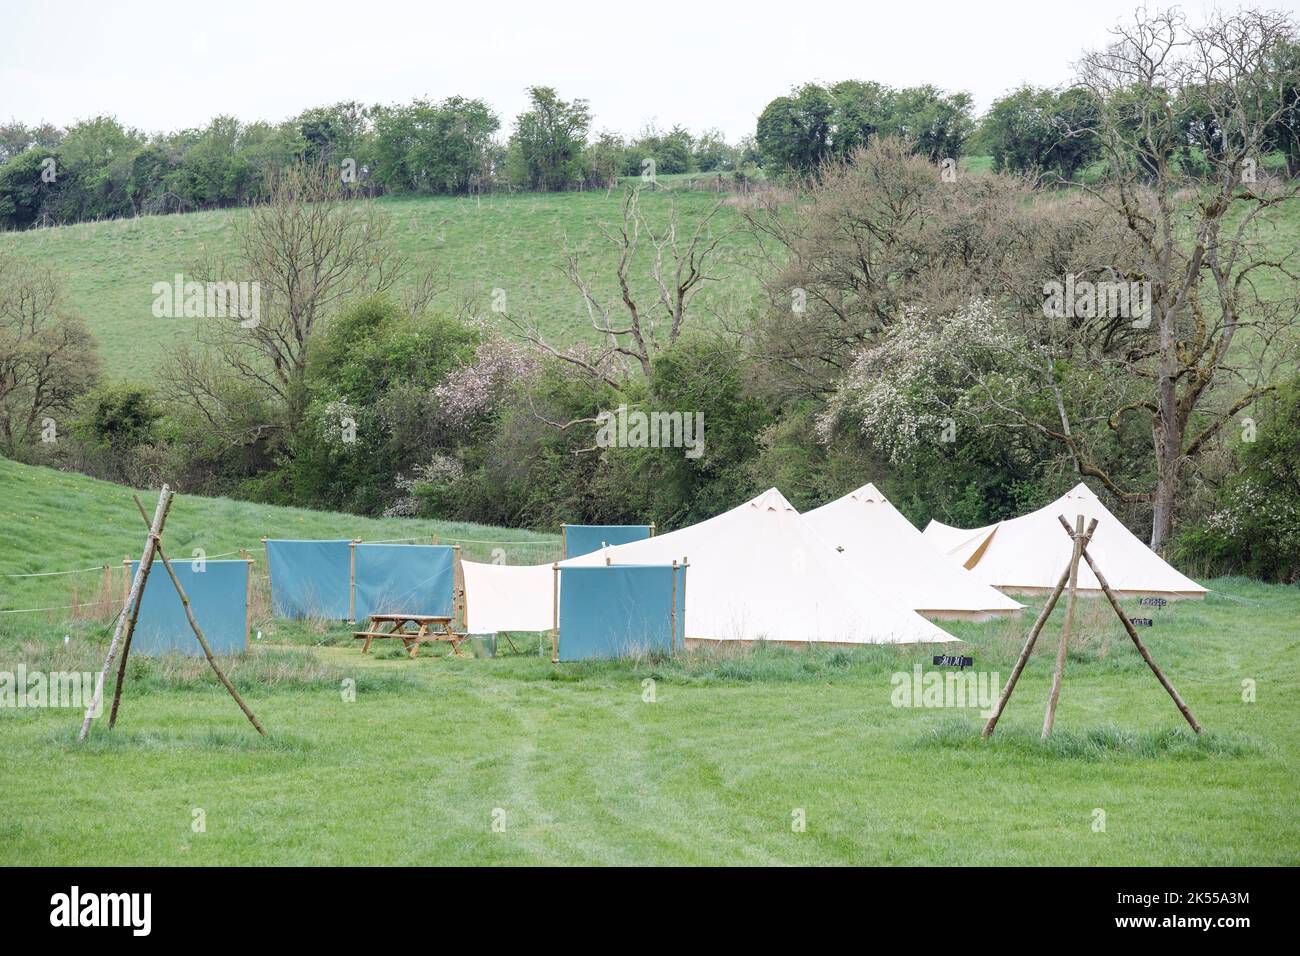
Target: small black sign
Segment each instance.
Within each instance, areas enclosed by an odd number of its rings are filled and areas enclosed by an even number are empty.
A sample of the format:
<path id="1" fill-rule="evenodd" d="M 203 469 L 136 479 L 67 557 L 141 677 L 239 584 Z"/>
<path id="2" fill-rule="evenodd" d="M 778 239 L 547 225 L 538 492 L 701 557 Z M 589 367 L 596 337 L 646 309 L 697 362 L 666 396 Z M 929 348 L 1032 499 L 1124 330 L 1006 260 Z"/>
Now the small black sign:
<path id="1" fill-rule="evenodd" d="M 933 657 L 933 664 L 936 666 L 954 666 L 963 669 L 968 666 L 973 666 L 973 657 L 967 656 L 955 656 L 949 655 L 939 656 L 937 655 Z"/>
<path id="2" fill-rule="evenodd" d="M 1153 627 L 1154 623 L 1153 619 L 1149 618 L 1129 618 L 1130 623 L 1136 627 Z"/>
<path id="3" fill-rule="evenodd" d="M 1160 607 L 1164 607 L 1168 604 L 1167 599 L 1159 597 L 1142 597 L 1139 603 L 1144 606 Z"/>

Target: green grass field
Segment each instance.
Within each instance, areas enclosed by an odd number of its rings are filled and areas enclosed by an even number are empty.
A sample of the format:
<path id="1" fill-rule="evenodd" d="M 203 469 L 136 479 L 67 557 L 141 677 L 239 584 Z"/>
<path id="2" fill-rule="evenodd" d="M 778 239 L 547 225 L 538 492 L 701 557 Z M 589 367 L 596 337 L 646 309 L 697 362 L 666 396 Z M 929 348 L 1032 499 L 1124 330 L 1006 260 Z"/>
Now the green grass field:
<path id="1" fill-rule="evenodd" d="M 599 225 L 620 220 L 620 191 L 378 200 L 391 219 L 394 244 L 418 268 L 431 267 L 449 278 L 449 287 L 433 305 L 454 313 L 467 305 L 476 315 L 498 319 L 490 310 L 493 289 L 505 289 L 507 313 L 516 318 L 531 317 L 555 342 L 568 343 L 594 336 L 576 289 L 563 272 L 565 238 L 584 261 L 595 287 L 615 298 L 617 250 L 600 235 Z M 154 318 L 152 285 L 189 271 L 206 256 L 225 249 L 235 220 L 247 214 L 243 209 L 89 223 L 17 233 L 0 233 L 0 250 L 39 258 L 58 269 L 72 302 L 97 338 L 108 377 L 146 381 L 172 345 L 191 335 L 196 320 Z M 728 281 L 707 287 L 697 302 L 702 312 L 727 307 L 738 311 L 751 303 L 760 286 L 750 258 L 754 243 L 746 234 L 735 233 L 724 242 L 716 266 Z M 643 193 L 642 208 L 655 227 L 663 225 L 674 203 L 683 223 L 695 224 L 719 198 L 710 192 L 667 188 Z M 634 287 L 644 297 L 653 294 L 648 258 L 633 271 Z M 714 221 L 719 231 L 736 227 L 740 214 L 728 205 Z"/>
<path id="2" fill-rule="evenodd" d="M 992 743 L 980 741 L 978 709 L 894 707 L 892 675 L 929 662 L 925 650 L 893 647 L 799 651 L 765 648 L 736 656 L 553 665 L 538 653 L 538 637 L 516 636 L 517 651 L 489 659 L 448 659 L 425 648 L 413 663 L 391 647 L 362 659 L 344 626 L 254 620 L 263 635 L 248 656 L 228 662 L 232 678 L 271 733 L 261 740 L 200 662 L 134 658 L 121 720 L 112 734 L 98 724 L 86 746 L 75 743 L 79 711 L 0 708 L 0 864 L 668 864 L 1293 864 L 1300 860 L 1300 824 L 1293 811 L 1300 769 L 1300 589 L 1235 580 L 1211 580 L 1208 599 L 1143 610 L 1157 625 L 1145 634 L 1155 656 L 1208 730 L 1195 739 L 1105 608 L 1083 602 L 1052 742 L 1037 741 L 1057 626 L 1048 630 Z M 88 566 L 139 551 L 142 528 L 125 488 L 0 461 L 1 575 Z M 268 535 L 398 537 L 435 534 L 524 541 L 510 561 L 546 560 L 556 542 L 519 532 L 335 515 L 181 496 L 164 537 L 176 555 L 201 546 L 212 555 Z M 97 670 L 106 648 L 106 623 L 49 614 L 0 614 L 0 669 Z M 977 671 L 1008 674 L 1033 610 L 1016 621 L 945 625 L 968 643 Z M 69 603 L 68 578 L 0 578 L 1 608 Z M 1256 682 L 1257 702 L 1242 701 L 1246 680 Z M 355 701 L 343 699 L 346 680 L 355 681 Z"/>

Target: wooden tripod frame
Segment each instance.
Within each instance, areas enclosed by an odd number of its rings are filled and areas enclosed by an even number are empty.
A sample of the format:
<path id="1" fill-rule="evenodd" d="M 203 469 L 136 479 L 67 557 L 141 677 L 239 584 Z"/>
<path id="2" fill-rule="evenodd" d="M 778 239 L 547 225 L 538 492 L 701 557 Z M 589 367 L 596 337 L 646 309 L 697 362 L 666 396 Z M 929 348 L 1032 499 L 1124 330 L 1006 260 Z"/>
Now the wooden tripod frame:
<path id="1" fill-rule="evenodd" d="M 1084 529 L 1083 516 L 1079 515 L 1073 530 L 1063 515 L 1057 517 L 1074 544 L 1071 562 L 1053 590 L 1033 626 L 994 711 L 982 731 L 982 737 L 987 738 L 993 733 L 1044 626 L 1067 584 L 1071 593 L 1067 602 L 1067 615 L 1063 627 L 1042 735 L 1044 740 L 1050 734 L 1060 689 L 1077 591 L 1079 560 L 1085 561 L 1097 580 L 1104 594 L 1138 651 L 1194 731 L 1199 734 L 1202 728 L 1184 701 L 1154 661 L 1087 548 L 1098 522 L 1095 518 Z"/>
<path id="2" fill-rule="evenodd" d="M 117 623 L 107 656 L 85 715 L 78 739 L 85 741 L 91 722 L 102 701 L 104 684 L 121 645 L 122 650 L 110 718 L 110 729 L 115 725 L 126 675 L 127 660 L 145 586 L 155 555 L 161 560 L 179 596 L 188 621 L 212 669 L 257 731 L 265 736 L 265 730 L 218 664 L 202 631 L 193 614 L 188 598 L 161 546 L 161 533 L 174 496 L 168 485 L 164 483 L 152 523 L 137 496 L 133 496 L 142 518 L 149 530 L 141 560 Z"/>

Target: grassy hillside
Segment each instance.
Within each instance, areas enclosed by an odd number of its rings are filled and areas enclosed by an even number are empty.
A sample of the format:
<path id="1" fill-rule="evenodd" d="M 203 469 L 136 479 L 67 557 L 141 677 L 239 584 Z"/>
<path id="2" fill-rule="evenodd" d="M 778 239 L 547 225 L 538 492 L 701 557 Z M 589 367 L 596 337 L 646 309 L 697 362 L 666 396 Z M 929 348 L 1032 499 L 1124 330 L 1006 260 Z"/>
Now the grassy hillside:
<path id="1" fill-rule="evenodd" d="M 595 285 L 616 296 L 616 249 L 599 234 L 599 224 L 619 221 L 621 193 L 586 193 L 495 195 L 479 198 L 381 199 L 379 204 L 391 217 L 395 243 L 417 266 L 431 265 L 450 278 L 450 286 L 434 304 L 452 311 L 467 303 L 489 319 L 492 289 L 505 289 L 507 308 L 513 317 L 531 316 L 557 341 L 570 342 L 594 335 L 575 288 L 563 273 L 564 239 L 588 262 Z M 153 283 L 171 280 L 228 243 L 234 220 L 247 214 L 243 209 L 90 223 L 18 233 L 0 233 L 0 249 L 42 258 L 59 269 L 72 300 L 97 338 L 109 377 L 145 380 L 171 345 L 192 334 L 194 319 L 156 319 L 151 313 Z M 741 233 L 723 245 L 717 270 L 730 278 L 701 292 L 700 307 L 749 303 L 759 286 L 747 260 L 752 242 Z M 665 189 L 643 194 L 642 207 L 653 224 L 663 224 L 673 203 L 684 221 L 694 223 L 719 197 L 707 192 Z M 739 215 L 729 206 L 714 220 L 721 231 L 736 225 Z M 637 290 L 648 296 L 653 288 L 648 270 L 633 273 Z"/>
<path id="2" fill-rule="evenodd" d="M 0 609 L 43 607 L 93 601 L 102 576 L 94 572 L 60 576 L 14 577 L 10 575 L 92 568 L 108 563 L 120 579 L 123 556 L 140 557 L 144 527 L 128 488 L 79 475 L 23 465 L 0 458 L 0 521 L 5 529 L 0 550 Z M 204 498 L 181 494 L 175 499 L 164 533 L 170 556 L 189 558 L 196 547 L 212 558 L 243 548 L 253 549 L 260 573 L 265 573 L 259 550 L 261 537 L 302 538 L 361 538 L 374 541 L 416 537 L 427 544 L 436 535 L 441 543 L 463 542 L 463 555 L 470 559 L 489 560 L 495 547 L 504 549 L 506 563 L 538 563 L 559 557 L 559 538 L 522 531 L 451 522 L 397 518 L 373 519 L 344 514 L 268 506 L 226 499 Z M 139 494 L 150 514 L 157 499 L 157 490 Z"/>
<path id="3" fill-rule="evenodd" d="M 1036 864 L 1294 864 L 1300 857 L 1300 826 L 1293 809 L 1300 768 L 1300 589 L 1218 579 L 1208 599 L 1143 610 L 1157 625 L 1145 634 L 1153 652 L 1209 732 L 1195 739 L 1105 608 L 1083 601 L 1052 742 L 1037 742 L 1057 634 L 1052 622 L 992 743 L 979 741 L 977 710 L 894 707 L 894 675 L 930 665 L 925 649 L 885 647 L 797 652 L 767 648 L 736 657 L 550 665 L 528 638 L 516 637 L 518 651 L 490 659 L 448 659 L 426 649 L 412 662 L 390 647 L 362 659 L 344 627 L 254 620 L 265 637 L 247 657 L 227 662 L 233 678 L 272 735 L 260 740 L 200 662 L 135 658 L 118 730 L 97 726 L 87 746 L 74 743 L 81 714 L 68 709 L 0 709 L 0 864 L 745 863 Z M 141 535 L 126 491 L 93 480 L 0 462 L 5 534 L 0 540 L 0 573 L 74 567 L 138 549 Z M 407 521 L 382 522 L 181 496 L 166 532 L 176 554 L 201 545 L 212 554 L 255 541 L 259 535 L 459 533 L 536 540 L 535 536 Z M 103 659 L 106 625 L 52 615 L 0 614 L 0 669 L 94 670 Z M 1015 621 L 948 625 L 965 640 L 978 672 L 1008 674 L 1034 610 Z M 50 579 L 0 579 L 4 606 L 61 595 Z M 1257 702 L 1242 701 L 1244 680 L 1257 686 Z M 355 680 L 356 700 L 339 693 L 345 679 Z"/>
<path id="4" fill-rule="evenodd" d="M 587 264 L 586 275 L 614 301 L 617 250 L 600 235 L 600 224 L 619 221 L 621 193 L 598 192 L 382 199 L 377 202 L 391 217 L 395 243 L 418 267 L 431 263 L 449 278 L 449 287 L 435 301 L 435 306 L 454 311 L 466 307 L 491 321 L 501 321 L 490 309 L 493 289 L 505 289 L 508 312 L 514 317 L 532 317 L 555 342 L 571 342 L 594 337 L 577 292 L 562 270 L 565 238 Z M 233 223 L 247 211 L 227 210 L 83 224 L 0 235 L 0 249 L 42 258 L 59 269 L 73 303 L 95 333 L 109 377 L 146 381 L 172 345 L 192 334 L 195 320 L 154 318 L 151 312 L 153 284 L 190 271 L 204 257 L 227 246 Z M 712 310 L 725 308 L 738 315 L 759 296 L 761 268 L 753 238 L 743 231 L 731 233 L 720 247 L 715 271 L 726 279 L 706 287 L 698 299 L 699 314 L 708 322 Z M 719 198 L 710 192 L 679 188 L 688 177 L 663 177 L 665 188 L 643 193 L 642 206 L 652 223 L 661 226 L 674 203 L 684 222 L 695 222 Z M 1269 249 L 1284 257 L 1300 245 L 1300 203 L 1277 210 L 1278 223 L 1263 234 Z M 653 288 L 645 260 L 633 272 L 634 289 L 649 298 Z M 733 230 L 741 218 L 735 206 L 728 205 L 715 220 L 717 230 Z M 1266 298 L 1282 294 L 1281 280 L 1269 274 L 1258 288 Z M 989 157 L 970 157 L 965 168 L 976 175 L 991 168 Z"/>

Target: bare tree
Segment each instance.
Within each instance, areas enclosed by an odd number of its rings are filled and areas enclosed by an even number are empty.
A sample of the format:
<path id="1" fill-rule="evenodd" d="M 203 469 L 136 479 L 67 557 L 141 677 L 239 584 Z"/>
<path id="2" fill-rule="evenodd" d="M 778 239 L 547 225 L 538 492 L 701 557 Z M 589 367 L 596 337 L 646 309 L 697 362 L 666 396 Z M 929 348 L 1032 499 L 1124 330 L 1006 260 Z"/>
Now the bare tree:
<path id="1" fill-rule="evenodd" d="M 200 327 L 196 349 L 182 351 L 167 374 L 172 393 L 197 408 L 203 421 L 223 420 L 228 410 L 220 407 L 221 381 L 227 376 L 262 402 L 274 403 L 284 411 L 283 425 L 291 430 L 302 420 L 306 407 L 305 373 L 309 340 L 317 329 L 345 303 L 362 295 L 388 292 L 402 274 L 406 263 L 387 240 L 387 220 L 369 200 L 354 199 L 335 170 L 325 165 L 296 164 L 282 171 L 272 182 L 267 200 L 236 221 L 232 255 L 203 262 L 193 273 L 198 281 L 208 283 L 249 282 L 258 289 L 258 314 L 209 315 Z M 422 281 L 413 292 L 412 307 L 426 301 L 434 287 Z"/>
<path id="2" fill-rule="evenodd" d="M 623 198 L 620 223 L 600 226 L 602 237 L 619 251 L 614 274 L 618 297 L 607 296 L 586 271 L 565 237 L 565 273 L 578 290 L 592 329 L 599 334 L 602 345 L 594 350 L 561 349 L 547 340 L 534 321 L 514 321 L 515 329 L 538 349 L 620 390 L 634 367 L 638 367 L 648 380 L 655 355 L 677 341 L 686 325 L 694 299 L 707 284 L 724 278 L 714 273 L 712 263 L 719 246 L 732 230 L 713 228 L 722 203 L 716 203 L 693 225 L 683 225 L 675 205 L 670 206 L 666 224 L 658 229 L 650 223 L 640 206 L 640 187 L 628 189 Z M 633 289 L 632 270 L 643 264 L 653 283 L 653 292 L 648 297 Z"/>
<path id="3" fill-rule="evenodd" d="M 944 183 L 938 166 L 915 154 L 909 141 L 880 136 L 844 159 L 828 163 L 803 185 L 801 203 L 760 205 L 744 214 L 765 260 L 768 306 L 760 316 L 753 337 L 756 356 L 779 371 L 765 384 L 779 393 L 826 397 L 865 347 L 869 347 L 910 308 L 924 308 L 937 315 L 962 307 L 974 296 L 1010 296 L 1029 313 L 1037 315 L 1041 306 L 1041 266 L 1076 243 L 1078 216 L 1033 215 L 1035 193 L 1032 182 L 1008 175 L 966 176 Z"/>
<path id="4" fill-rule="evenodd" d="M 71 412 L 74 400 L 94 385 L 100 370 L 93 339 L 82 321 L 69 310 L 57 277 L 45 266 L 0 256 L 0 439 L 5 455 L 16 458 L 28 452 L 46 429 L 46 419 L 55 420 L 53 437 L 57 438 L 58 422 L 54 417 Z"/>
<path id="5" fill-rule="evenodd" d="M 1295 115 L 1295 76 L 1281 76 L 1277 49 L 1295 41 L 1297 25 L 1282 13 L 1248 10 L 1230 15 L 1213 14 L 1202 27 L 1190 27 L 1179 12 L 1138 13 L 1133 23 L 1115 29 L 1115 41 L 1103 50 L 1088 53 L 1078 66 L 1079 81 L 1102 105 L 1096 125 L 1077 134 L 1097 137 L 1109 170 L 1104 182 L 1088 188 L 1113 213 L 1141 254 L 1140 270 L 1151 286 L 1152 309 L 1149 340 L 1127 357 L 1131 371 L 1149 382 L 1149 394 L 1115 408 L 1109 418 L 1114 429 L 1126 415 L 1140 414 L 1150 422 L 1156 477 L 1153 490 L 1127 492 L 1103 473 L 1110 488 L 1130 501 L 1149 501 L 1153 508 L 1152 548 L 1161 547 L 1170 535 L 1184 469 L 1226 424 L 1272 386 L 1260 375 L 1262 350 L 1284 340 L 1279 331 L 1294 324 L 1300 311 L 1294 250 L 1269 249 L 1263 229 L 1281 205 L 1295 199 L 1300 182 L 1280 183 L 1266 176 L 1262 163 L 1271 131 L 1288 115 Z M 1203 145 L 1205 172 L 1184 169 L 1174 153 L 1188 142 L 1188 114 L 1198 116 L 1196 136 Z M 1237 354 L 1253 353 L 1250 365 L 1235 363 Z"/>

